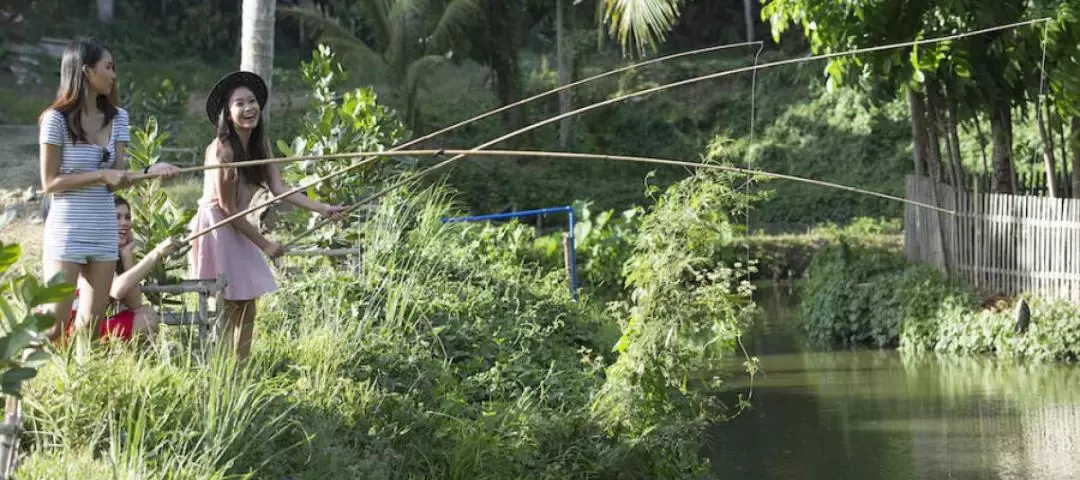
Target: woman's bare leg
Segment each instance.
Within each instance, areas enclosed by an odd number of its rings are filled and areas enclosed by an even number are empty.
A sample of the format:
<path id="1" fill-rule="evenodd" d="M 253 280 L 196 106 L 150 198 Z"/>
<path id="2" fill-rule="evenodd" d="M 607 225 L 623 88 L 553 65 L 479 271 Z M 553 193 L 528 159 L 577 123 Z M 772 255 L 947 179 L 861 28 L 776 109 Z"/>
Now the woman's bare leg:
<path id="1" fill-rule="evenodd" d="M 74 300 L 73 295 L 56 303 L 43 305 L 44 310 L 55 316 L 56 322 L 46 333 L 49 339 L 54 341 L 64 334 Z M 43 264 L 43 281 L 47 282 L 59 273 L 63 273 L 63 280 L 67 283 L 75 285 L 78 281 L 82 265 L 75 263 L 59 261 L 45 260 Z"/>
<path id="2" fill-rule="evenodd" d="M 115 274 L 115 261 L 108 261 L 104 262 L 92 262 L 82 267 L 82 275 L 86 281 L 87 291 L 80 291 L 80 301 L 75 323 L 75 330 L 80 331 L 89 327 L 92 337 L 96 336 L 97 330 L 105 315 L 110 299 L 109 294 Z"/>
<path id="3" fill-rule="evenodd" d="M 240 317 L 241 322 L 236 343 L 236 349 L 238 361 L 242 363 L 249 357 L 256 314 L 256 300 L 246 301 Z"/>
<path id="4" fill-rule="evenodd" d="M 135 310 L 133 322 L 133 335 L 145 335 L 151 343 L 155 342 L 160 321 L 160 317 L 151 305 L 144 305 Z"/>

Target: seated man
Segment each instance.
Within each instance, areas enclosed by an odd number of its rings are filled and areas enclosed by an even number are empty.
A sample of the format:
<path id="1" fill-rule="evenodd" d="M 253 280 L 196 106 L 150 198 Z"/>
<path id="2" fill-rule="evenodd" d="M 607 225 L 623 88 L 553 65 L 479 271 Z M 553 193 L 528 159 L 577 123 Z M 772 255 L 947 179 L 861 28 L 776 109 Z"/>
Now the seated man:
<path id="1" fill-rule="evenodd" d="M 130 206 L 126 200 L 115 195 L 116 216 L 117 214 L 120 251 L 120 260 L 117 264 L 117 274 L 114 278 L 110 293 L 113 300 L 110 310 L 116 313 L 99 323 L 98 335 L 130 340 L 137 334 L 145 335 L 152 340 L 156 334 L 159 321 L 159 316 L 152 306 L 143 302 L 143 296 L 138 286 L 154 266 L 182 247 L 183 243 L 176 239 L 170 238 L 163 241 L 143 259 L 136 264 L 133 253 L 134 239 L 131 231 L 132 221 Z M 64 330 L 67 336 L 72 333 L 78 302 L 78 289 L 76 289 L 70 317 Z"/>

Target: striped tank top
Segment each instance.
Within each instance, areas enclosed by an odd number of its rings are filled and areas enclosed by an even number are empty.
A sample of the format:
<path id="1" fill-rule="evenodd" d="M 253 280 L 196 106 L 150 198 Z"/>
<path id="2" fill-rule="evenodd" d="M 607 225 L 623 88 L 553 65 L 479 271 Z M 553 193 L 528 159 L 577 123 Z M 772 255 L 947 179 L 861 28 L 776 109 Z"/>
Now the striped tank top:
<path id="1" fill-rule="evenodd" d="M 114 260 L 118 258 L 118 228 L 113 195 L 104 184 L 95 184 L 53 194 L 44 227 L 43 257 L 47 259 L 83 262 Z M 112 168 L 115 164 L 116 144 L 129 142 L 128 113 L 119 107 L 114 118 L 109 140 L 105 148 L 95 144 L 75 143 L 67 129 L 66 117 L 60 112 L 50 108 L 43 116 L 40 127 L 39 143 L 59 146 L 61 150 L 59 175 L 68 175 Z M 108 151 L 108 160 L 103 154 Z"/>

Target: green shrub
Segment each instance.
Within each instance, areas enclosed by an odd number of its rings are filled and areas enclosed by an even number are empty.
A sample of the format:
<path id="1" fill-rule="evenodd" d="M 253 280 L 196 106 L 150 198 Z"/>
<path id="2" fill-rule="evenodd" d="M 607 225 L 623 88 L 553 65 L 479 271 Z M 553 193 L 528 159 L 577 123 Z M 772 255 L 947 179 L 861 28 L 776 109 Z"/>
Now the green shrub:
<path id="1" fill-rule="evenodd" d="M 851 245 L 843 239 L 838 246 L 827 247 L 815 256 L 808 270 L 801 310 L 803 327 L 814 342 L 827 345 L 897 347 L 902 336 L 926 335 L 925 323 L 936 321 L 940 312 L 954 305 L 970 308 L 978 303 L 974 290 L 958 281 L 948 279 L 937 270 L 928 266 L 909 264 L 902 254 L 892 251 Z"/>
<path id="2" fill-rule="evenodd" d="M 1080 310 L 1070 302 L 1031 295 L 1025 295 L 1031 311 L 1031 323 L 1026 333 L 1017 333 L 1014 309 L 1005 301 L 989 308 L 983 308 L 973 287 L 965 282 L 947 277 L 934 267 L 907 263 L 900 254 L 873 248 L 855 247 L 843 242 L 840 246 L 826 248 L 814 258 L 809 271 L 801 311 L 803 316 L 802 327 L 819 343 L 853 346 L 895 347 L 911 354 L 921 354 L 929 352 L 1031 359 L 1035 361 L 1073 361 L 1080 358 Z"/>

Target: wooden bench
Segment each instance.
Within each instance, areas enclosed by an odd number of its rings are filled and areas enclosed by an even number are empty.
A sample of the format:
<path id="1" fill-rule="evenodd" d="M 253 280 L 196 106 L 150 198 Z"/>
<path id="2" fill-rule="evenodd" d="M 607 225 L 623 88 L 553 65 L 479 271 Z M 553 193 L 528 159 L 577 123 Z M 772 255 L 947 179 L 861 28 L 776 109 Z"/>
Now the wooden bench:
<path id="1" fill-rule="evenodd" d="M 147 284 L 140 287 L 143 293 L 151 293 L 179 295 L 193 293 L 198 294 L 197 308 L 193 313 L 183 306 L 179 310 L 164 308 L 159 309 L 158 313 L 163 324 L 177 326 L 197 326 L 200 347 L 204 347 L 206 340 L 212 335 L 216 338 L 217 328 L 216 323 L 212 320 L 217 318 L 227 282 L 225 276 L 221 275 L 215 280 L 184 280 L 179 283 L 162 285 L 152 284 Z M 214 306 L 212 311 L 210 304 L 210 298 L 214 298 Z"/>

